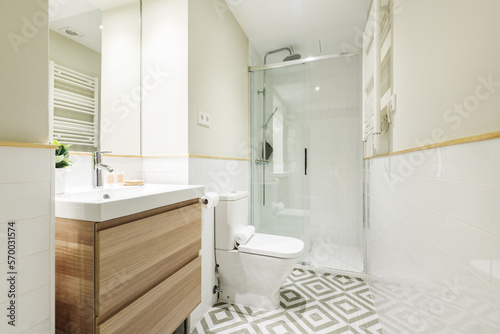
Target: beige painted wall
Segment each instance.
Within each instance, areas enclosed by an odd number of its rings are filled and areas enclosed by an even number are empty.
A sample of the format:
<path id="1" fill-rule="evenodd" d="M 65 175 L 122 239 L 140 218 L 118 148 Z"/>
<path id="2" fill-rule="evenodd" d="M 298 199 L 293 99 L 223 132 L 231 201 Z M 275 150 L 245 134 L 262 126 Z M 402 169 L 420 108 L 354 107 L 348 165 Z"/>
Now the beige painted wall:
<path id="1" fill-rule="evenodd" d="M 1 230 L 6 231 L 6 222 L 10 220 L 16 221 L 18 247 L 16 257 L 23 266 L 16 289 L 17 308 L 16 327 L 11 326 L 4 320 L 0 325 L 0 333 L 36 333 L 47 334 L 55 332 L 55 325 L 54 239 L 54 168 L 54 150 L 28 148 L 0 147 L 0 156 L 3 163 L 0 172 Z M 48 109 L 49 83 L 49 61 L 48 20 L 47 15 L 48 3 L 36 0 L 25 0 L 21 1 L 0 1 L 0 8 L 0 95 L 0 141 L 49 143 L 49 113 Z M 7 233 L 1 233 L 0 245 L 7 245 Z M 7 294 L 2 294 L 2 309 L 7 306 Z M 2 247 L 0 256 L 5 259 L 7 254 L 6 247 Z"/>
<path id="2" fill-rule="evenodd" d="M 143 50 L 142 54 L 144 98 L 142 105 L 142 117 L 143 155 L 186 155 L 188 151 L 188 128 L 187 124 L 188 104 L 188 5 L 186 0 L 143 0 Z"/>
<path id="3" fill-rule="evenodd" d="M 248 86 L 248 39 L 229 10 L 225 11 L 215 7 L 211 0 L 143 0 L 142 37 L 142 121 L 136 111 L 129 112 L 124 120 L 118 109 L 112 107 L 108 96 L 118 96 L 131 90 L 123 86 L 126 80 L 122 79 L 118 87 L 113 87 L 114 95 L 106 93 L 106 73 L 111 70 L 105 65 L 117 57 L 116 52 L 106 55 L 107 37 L 103 35 L 103 120 L 110 123 L 112 131 L 102 134 L 102 148 L 125 154 L 138 154 L 139 138 L 142 134 L 142 155 L 185 155 L 189 154 L 238 158 L 248 158 L 249 115 Z M 212 117 L 210 129 L 197 124 L 197 114 L 200 109 Z M 121 60 L 131 58 L 130 54 L 122 53 Z M 120 68 L 135 68 L 131 65 Z M 142 131 L 138 128 L 142 122 Z M 107 18 L 104 12 L 103 21 Z M 109 33 L 106 27 L 103 32 Z"/>
<path id="4" fill-rule="evenodd" d="M 254 66 L 263 64 L 263 59 L 260 55 L 250 40 L 248 45 L 249 51 L 249 58 L 248 63 L 249 61 L 249 66 Z"/>
<path id="5" fill-rule="evenodd" d="M 500 2 L 496 0 L 479 0 L 475 1 L 457 0 L 400 0 L 394 16 L 394 91 L 398 97 L 398 104 L 393 133 L 393 150 L 397 151 L 422 145 L 500 130 L 500 45 L 497 41 L 500 36 L 500 21 L 498 17 L 500 10 Z"/>
<path id="6" fill-rule="evenodd" d="M 50 44 L 50 59 L 54 61 L 57 64 L 80 72 L 90 76 L 100 78 L 101 74 L 101 54 L 68 38 L 67 38 L 56 32 L 49 30 Z"/>
<path id="7" fill-rule="evenodd" d="M 248 39 L 235 19 L 230 10 L 215 6 L 212 0 L 189 0 L 189 153 L 197 155 L 238 158 L 248 158 L 249 128 L 248 43 Z M 211 124 L 209 128 L 197 124 L 197 117 L 200 110 L 208 114 L 211 118 Z"/>
<path id="8" fill-rule="evenodd" d="M 47 143 L 49 139 L 48 87 L 49 81 L 48 58 L 48 45 L 47 4 L 36 0 L 25 0 L 21 1 L 0 1 L 0 36 L 0 48 L 1 52 L 0 73 L 0 141 L 9 141 Z"/>
<path id="9" fill-rule="evenodd" d="M 101 112 L 101 150 L 111 151 L 115 154 L 122 154 L 137 155 L 141 153 L 140 144 L 140 137 L 141 133 L 140 122 L 141 81 L 140 74 L 141 51 L 140 46 L 140 30 L 141 21 L 139 4 L 132 4 L 102 12 L 103 27 L 102 36 Z"/>

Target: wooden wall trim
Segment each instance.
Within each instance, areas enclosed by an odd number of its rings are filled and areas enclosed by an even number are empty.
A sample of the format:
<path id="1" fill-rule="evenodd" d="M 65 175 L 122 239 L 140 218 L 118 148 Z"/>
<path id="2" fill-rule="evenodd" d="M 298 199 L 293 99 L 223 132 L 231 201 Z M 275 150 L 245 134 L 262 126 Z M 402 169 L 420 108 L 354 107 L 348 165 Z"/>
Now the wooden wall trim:
<path id="1" fill-rule="evenodd" d="M 47 144 L 33 143 L 13 142 L 0 141 L 0 146 L 7 147 L 16 147 L 33 148 L 52 149 L 57 149 L 58 145 Z"/>
<path id="2" fill-rule="evenodd" d="M 500 138 L 500 130 L 495 132 L 487 133 L 473 136 L 460 138 L 443 142 L 428 145 L 394 152 L 370 157 L 363 158 L 367 160 L 384 157 L 396 155 L 408 153 L 420 151 L 449 146 L 468 143 L 486 140 Z"/>
<path id="3" fill-rule="evenodd" d="M 181 155 L 131 155 L 109 154 L 104 154 L 104 156 L 109 157 L 113 157 L 136 158 L 152 159 L 159 158 L 186 158 L 190 157 L 194 158 L 217 159 L 226 160 L 247 161 L 251 160 L 247 158 L 241 158 L 223 157 L 213 156 L 195 155 L 191 154 Z M 70 155 L 75 155 L 90 156 L 93 154 L 89 152 L 82 152 L 70 151 Z"/>
<path id="4" fill-rule="evenodd" d="M 146 158 L 186 158 L 190 156 L 187 154 L 182 155 L 182 154 L 180 155 L 145 155 L 141 157 Z"/>
<path id="5" fill-rule="evenodd" d="M 130 155 L 112 154 L 103 154 L 103 156 L 108 157 L 115 157 L 134 158 L 141 158 L 144 156 L 140 155 Z M 91 152 L 87 152 L 69 151 L 70 155 L 93 156 Z"/>
<path id="6" fill-rule="evenodd" d="M 245 161 L 250 161 L 250 159 L 246 158 L 238 158 L 224 157 L 208 156 L 198 155 L 194 155 L 190 154 L 189 157 L 201 158 L 212 159 L 230 160 Z"/>

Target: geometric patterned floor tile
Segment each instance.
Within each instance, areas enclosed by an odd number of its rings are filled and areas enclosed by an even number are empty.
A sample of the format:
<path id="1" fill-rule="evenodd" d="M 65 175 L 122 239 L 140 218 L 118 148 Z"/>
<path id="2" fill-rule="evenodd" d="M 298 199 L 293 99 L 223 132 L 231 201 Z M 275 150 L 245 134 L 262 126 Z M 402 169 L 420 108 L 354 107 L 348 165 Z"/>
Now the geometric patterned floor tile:
<path id="1" fill-rule="evenodd" d="M 376 312 L 369 287 L 362 279 L 343 275 L 327 274 L 317 274 L 313 271 L 300 268 L 295 268 L 280 289 L 280 307 L 272 312 L 247 306 L 219 302 L 214 305 L 192 331 L 193 334 L 210 334 L 214 333 L 227 334 L 355 334 L 383 334 L 381 324 Z"/>
<path id="2" fill-rule="evenodd" d="M 492 330 L 484 327 L 484 324 L 480 323 L 475 315 L 460 303 L 453 300 L 454 296 L 446 286 L 427 282 L 417 282 L 405 280 L 398 280 L 388 281 L 376 279 L 368 281 L 374 302 L 377 307 L 377 315 L 385 334 L 447 334 L 451 333 L 464 334 L 475 334 L 500 333 L 500 327 Z M 500 323 L 500 312 L 495 317 Z"/>

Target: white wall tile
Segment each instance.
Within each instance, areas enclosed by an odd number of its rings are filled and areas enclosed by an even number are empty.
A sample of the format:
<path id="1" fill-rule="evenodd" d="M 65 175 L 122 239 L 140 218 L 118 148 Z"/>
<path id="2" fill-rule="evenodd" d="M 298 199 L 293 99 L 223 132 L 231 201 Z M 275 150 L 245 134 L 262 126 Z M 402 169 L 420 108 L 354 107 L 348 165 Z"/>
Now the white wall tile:
<path id="1" fill-rule="evenodd" d="M 425 159 L 419 161 L 417 155 L 406 154 L 374 159 L 364 165 L 367 174 L 369 196 L 367 202 L 369 213 L 367 218 L 371 228 L 367 234 L 369 251 L 369 266 L 373 275 L 386 278 L 391 277 L 413 281 L 419 285 L 426 299 L 441 298 L 443 294 L 451 296 L 445 305 L 446 311 L 438 316 L 425 311 L 425 306 L 433 303 L 424 304 L 424 310 L 419 313 L 428 325 L 428 333 L 462 331 L 478 333 L 494 333 L 500 330 L 500 300 L 499 279 L 494 278 L 498 266 L 494 259 L 500 259 L 499 233 L 500 209 L 500 191 L 494 176 L 500 143 L 500 139 L 495 139 L 425 151 Z M 396 298 L 396 302 L 417 309 L 422 306 L 417 299 L 401 296 Z M 405 323 L 401 323 L 401 328 L 395 327 L 396 331 L 406 330 Z"/>
<path id="2" fill-rule="evenodd" d="M 53 267 L 50 255 L 54 248 L 53 232 L 51 222 L 53 199 L 52 179 L 54 171 L 54 151 L 47 149 L 0 147 L 3 163 L 0 167 L 0 259 L 2 267 L 6 268 L 7 252 L 7 221 L 12 220 L 16 221 L 17 239 L 16 269 L 18 273 L 17 280 L 17 327 L 6 326 L 6 321 L 0 322 L 0 333 L 19 333 L 47 321 L 48 326 L 35 328 L 33 333 L 50 333 L 53 322 L 49 317 L 54 315 L 54 295 L 50 291 L 49 283 L 52 277 Z M 0 291 L 7 291 L 7 282 L 4 278 L 0 283 Z M 7 301 L 7 294 L 1 294 L 0 301 Z M 5 302 L 0 308 L 6 310 Z"/>
<path id="3" fill-rule="evenodd" d="M 177 172 L 184 171 L 188 169 L 188 163 L 189 157 L 167 157 L 153 158 L 147 157 L 143 159 L 143 168 L 144 172 Z"/>
<path id="4" fill-rule="evenodd" d="M 16 334 L 21 333 L 24 331 L 30 332 L 28 330 L 49 319 L 51 311 L 46 302 L 50 300 L 50 290 L 48 284 L 41 287 L 19 296 L 17 299 L 17 322 L 15 327 L 7 325 L 6 321 L 0 322 L 0 332 L 7 334 Z M 0 305 L 1 309 L 6 310 L 7 306 L 7 302 Z M 47 334 L 50 332 L 38 332 L 41 333 Z"/>
<path id="5" fill-rule="evenodd" d="M 17 256 L 21 257 L 36 253 L 43 251 L 49 250 L 51 237 L 50 216 L 43 216 L 24 220 L 16 221 L 16 229 L 17 231 L 16 236 L 20 241 L 17 245 Z M 7 234 L 8 221 L 0 222 L 0 235 L 2 238 L 6 238 Z M 6 258 L 0 258 L 0 262 L 5 262 Z"/>
<path id="6" fill-rule="evenodd" d="M 67 173 L 66 180 L 66 187 L 70 189 L 73 188 L 87 188 L 93 186 L 93 158 L 89 155 L 72 154 L 71 159 L 74 165 L 66 168 Z M 139 179 L 143 179 L 143 159 L 140 157 L 127 157 L 103 156 L 103 162 L 113 168 L 115 172 L 124 172 L 124 180 Z M 102 179 L 106 182 L 107 171 L 103 171 L 104 175 Z"/>
<path id="7" fill-rule="evenodd" d="M 249 161 L 216 159 L 194 158 L 189 158 L 189 184 L 200 184 L 205 185 L 207 191 L 214 191 L 220 193 L 229 192 L 235 190 L 249 190 Z"/>
<path id="8" fill-rule="evenodd" d="M 92 157 L 88 155 L 79 155 L 73 154 L 69 156 L 73 163 L 72 166 L 66 168 L 66 189 L 85 187 L 92 187 L 92 172 L 93 166 Z"/>
<path id="9" fill-rule="evenodd" d="M 35 289 L 48 284 L 49 282 L 51 266 L 50 265 L 50 255 L 49 250 L 24 257 L 19 257 L 16 259 L 17 285 L 17 295 L 19 296 L 27 293 Z M 6 279 L 0 280 L 0 291 L 8 292 L 8 283 Z M 8 298 L 6 293 L 0 295 L 0 303 L 6 302 Z M 7 268 L 6 262 L 2 264 L 2 268 Z"/>
<path id="10" fill-rule="evenodd" d="M 0 147 L 0 154 L 3 162 L 0 166 L 0 183 L 36 182 L 48 182 L 50 179 L 50 154 L 54 154 L 53 150 L 30 148 L 6 147 Z"/>
<path id="11" fill-rule="evenodd" d="M 464 211 L 463 221 L 471 225 L 493 234 L 500 236 L 500 224 L 498 224 L 500 217 L 498 214 L 498 200 L 497 202 L 499 192 L 498 187 L 485 186 L 481 184 L 465 184 L 463 188 L 463 213 Z"/>
<path id="12" fill-rule="evenodd" d="M 51 324 L 50 320 L 45 320 L 21 333 L 24 334 L 42 334 L 51 333 Z"/>
<path id="13" fill-rule="evenodd" d="M 491 280 L 492 284 L 498 289 L 500 289 L 500 238 L 492 237 L 490 238 L 491 256 L 491 275 L 492 273 Z"/>
<path id="14" fill-rule="evenodd" d="M 178 172 L 148 172 L 144 173 L 145 182 L 155 184 L 176 184 L 183 185 L 188 184 L 188 175 L 187 171 L 182 171 Z"/>
<path id="15" fill-rule="evenodd" d="M 486 280 L 490 279 L 491 272 L 490 253 L 490 236 L 487 234 L 475 228 L 469 226 L 459 221 L 450 219 L 445 221 L 445 232 L 442 247 L 475 272 Z"/>
<path id="16" fill-rule="evenodd" d="M 5 184 L 0 184 L 0 203 L 1 207 L 0 214 L 0 221 L 3 222 L 12 219 L 17 221 L 30 218 L 42 216 L 48 216 L 50 213 L 50 182 L 38 182 L 36 183 L 17 183 L 13 184 L 9 183 Z"/>
<path id="17" fill-rule="evenodd" d="M 500 169 L 500 160 L 492 160 L 491 165 L 492 163 L 492 177 L 491 182 L 493 185 L 500 186 L 500 173 L 498 172 Z"/>
<path id="18" fill-rule="evenodd" d="M 491 141 L 483 141 L 481 142 L 476 142 L 451 146 L 443 148 L 443 152 L 445 166 L 444 171 L 444 177 L 451 179 L 486 184 L 490 183 L 493 175 L 492 164 L 492 145 Z"/>

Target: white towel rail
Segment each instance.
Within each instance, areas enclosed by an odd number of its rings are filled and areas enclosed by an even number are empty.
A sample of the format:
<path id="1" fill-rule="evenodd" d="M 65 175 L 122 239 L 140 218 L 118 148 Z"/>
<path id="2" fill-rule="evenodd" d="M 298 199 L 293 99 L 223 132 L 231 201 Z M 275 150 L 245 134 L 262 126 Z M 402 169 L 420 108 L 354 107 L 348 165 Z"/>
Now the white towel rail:
<path id="1" fill-rule="evenodd" d="M 89 76 L 51 62 L 51 97 L 50 101 L 52 113 L 51 114 L 51 137 L 64 144 L 83 145 L 81 146 L 97 147 L 98 140 L 97 136 L 98 132 L 98 99 L 99 83 L 98 78 L 94 78 Z"/>
<path id="2" fill-rule="evenodd" d="M 376 110 L 377 105 L 376 98 L 377 90 L 379 85 L 377 72 L 380 65 L 377 62 L 377 47 L 379 44 L 377 40 L 378 36 L 377 32 L 378 30 L 377 26 L 379 23 L 376 17 L 377 12 L 376 7 L 379 1 L 375 0 L 370 9 L 368 17 L 368 22 L 365 29 L 364 36 L 363 69 L 363 141 L 368 141 L 370 137 L 374 136 L 376 129 L 375 118 L 379 116 Z"/>
<path id="3" fill-rule="evenodd" d="M 391 63 L 392 45 L 392 4 L 391 0 L 373 0 L 369 11 L 368 20 L 363 37 L 364 50 L 363 57 L 363 140 L 367 143 L 365 147 L 365 155 L 369 156 L 373 155 L 373 148 L 378 154 L 382 150 L 381 143 L 381 136 L 389 129 L 389 118 L 387 115 L 387 107 L 392 95 Z"/>
<path id="4" fill-rule="evenodd" d="M 64 132 L 71 132 L 75 134 L 86 134 L 84 135 L 94 134 L 94 130 L 92 129 L 87 129 L 76 127 L 65 126 L 57 124 L 54 124 L 54 129 L 61 133 Z"/>
<path id="5" fill-rule="evenodd" d="M 93 125 L 88 125 L 76 123 L 71 122 L 55 121 L 54 120 L 54 125 L 65 126 L 74 127 L 83 129 L 92 130 L 93 132 L 94 128 Z"/>
<path id="6" fill-rule="evenodd" d="M 373 146 L 376 151 L 380 150 L 381 121 L 380 112 L 380 103 L 381 89 L 380 85 L 381 67 L 381 17 L 380 13 L 381 7 L 381 0 L 374 0 L 373 4 L 374 26 L 374 41 L 373 45 L 374 53 L 374 73 L 373 77 L 374 83 L 374 114 L 373 121 L 374 125 L 373 134 Z"/>
<path id="7" fill-rule="evenodd" d="M 87 146 L 90 147 L 94 147 L 94 145 L 92 144 L 85 143 L 72 141 L 68 140 L 64 140 L 65 145 L 66 144 L 77 145 Z"/>
<path id="8" fill-rule="evenodd" d="M 93 123 L 85 121 L 76 120 L 62 117 L 58 117 L 56 116 L 53 118 L 55 122 L 56 121 L 69 122 L 81 124 L 92 126 L 93 126 Z"/>
<path id="9" fill-rule="evenodd" d="M 61 102 L 62 101 L 58 101 L 56 102 L 55 103 L 55 107 L 61 108 L 64 109 L 71 110 L 76 112 L 80 112 L 86 114 L 93 115 L 95 111 L 95 109 L 92 109 L 83 107 L 79 107 L 73 104 L 69 103 Z"/>

